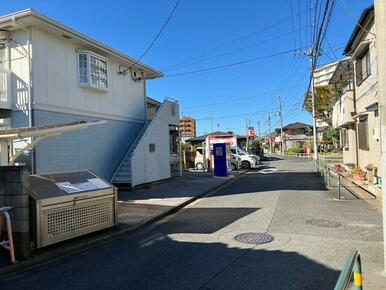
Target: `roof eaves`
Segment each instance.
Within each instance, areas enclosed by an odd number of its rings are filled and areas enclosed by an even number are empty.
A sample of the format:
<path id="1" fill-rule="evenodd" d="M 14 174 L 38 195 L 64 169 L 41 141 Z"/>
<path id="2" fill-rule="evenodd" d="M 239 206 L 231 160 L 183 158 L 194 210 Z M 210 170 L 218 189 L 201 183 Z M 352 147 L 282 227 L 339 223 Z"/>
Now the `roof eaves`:
<path id="1" fill-rule="evenodd" d="M 350 37 L 348 42 L 345 47 L 343 51 L 345 55 L 349 55 L 350 54 L 352 50 L 352 46 L 355 40 L 361 31 L 364 24 L 367 18 L 374 10 L 374 5 L 372 5 L 365 9 L 364 9 Z"/>

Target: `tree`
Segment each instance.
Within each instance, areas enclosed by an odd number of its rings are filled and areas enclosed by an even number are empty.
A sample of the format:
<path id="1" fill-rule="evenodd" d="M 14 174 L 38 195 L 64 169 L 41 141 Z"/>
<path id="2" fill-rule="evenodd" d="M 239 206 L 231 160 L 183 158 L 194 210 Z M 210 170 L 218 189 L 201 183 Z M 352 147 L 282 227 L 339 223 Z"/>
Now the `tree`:
<path id="1" fill-rule="evenodd" d="M 342 94 L 342 88 L 343 84 L 339 85 L 331 85 L 316 87 L 314 88 L 315 96 L 315 114 L 316 118 L 322 121 L 327 123 L 328 125 L 332 127 L 332 115 L 333 107 L 336 102 Z M 311 113 L 312 113 L 312 102 L 305 102 L 305 109 Z"/>

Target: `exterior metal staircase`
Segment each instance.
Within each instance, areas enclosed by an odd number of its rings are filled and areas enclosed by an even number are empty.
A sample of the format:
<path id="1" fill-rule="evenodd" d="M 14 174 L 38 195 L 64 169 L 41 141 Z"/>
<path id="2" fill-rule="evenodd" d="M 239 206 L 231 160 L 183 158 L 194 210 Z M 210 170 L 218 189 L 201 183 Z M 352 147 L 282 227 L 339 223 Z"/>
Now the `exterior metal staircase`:
<path id="1" fill-rule="evenodd" d="M 127 184 L 131 183 L 131 158 L 134 152 L 140 141 L 144 135 L 151 122 L 152 121 L 147 121 L 142 128 L 137 137 L 124 158 L 118 168 L 111 180 L 112 183 L 117 184 Z"/>

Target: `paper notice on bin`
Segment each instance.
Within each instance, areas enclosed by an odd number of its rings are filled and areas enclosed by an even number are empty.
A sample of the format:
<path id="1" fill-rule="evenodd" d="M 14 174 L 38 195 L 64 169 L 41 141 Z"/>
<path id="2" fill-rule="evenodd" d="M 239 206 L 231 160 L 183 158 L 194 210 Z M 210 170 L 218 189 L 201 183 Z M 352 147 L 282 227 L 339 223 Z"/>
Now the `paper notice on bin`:
<path id="1" fill-rule="evenodd" d="M 98 188 L 100 189 L 107 188 L 111 187 L 111 185 L 102 180 L 98 178 L 94 178 L 92 179 L 88 179 L 89 182 L 93 184 Z"/>
<path id="2" fill-rule="evenodd" d="M 69 182 L 58 182 L 60 183 L 55 183 L 58 187 L 67 193 L 71 193 L 80 192 L 81 190 L 73 185 Z"/>
<path id="3" fill-rule="evenodd" d="M 86 182 L 79 183 L 72 185 L 77 188 L 81 191 L 86 191 L 98 189 L 98 187 L 94 184 L 88 181 Z"/>

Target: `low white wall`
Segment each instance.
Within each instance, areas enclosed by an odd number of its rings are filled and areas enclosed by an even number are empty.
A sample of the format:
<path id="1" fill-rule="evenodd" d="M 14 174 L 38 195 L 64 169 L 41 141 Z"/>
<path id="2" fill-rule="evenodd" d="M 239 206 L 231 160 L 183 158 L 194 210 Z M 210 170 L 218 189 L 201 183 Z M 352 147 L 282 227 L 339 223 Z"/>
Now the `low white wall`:
<path id="1" fill-rule="evenodd" d="M 152 182 L 159 180 L 166 179 L 171 177 L 170 155 L 169 132 L 169 125 L 173 125 L 178 126 L 179 122 L 179 108 L 178 103 L 166 100 L 163 104 L 150 124 L 145 134 L 141 140 L 133 154 L 131 161 L 131 185 L 134 186 L 140 184 Z M 155 144 L 155 151 L 150 153 L 149 144 Z"/>

